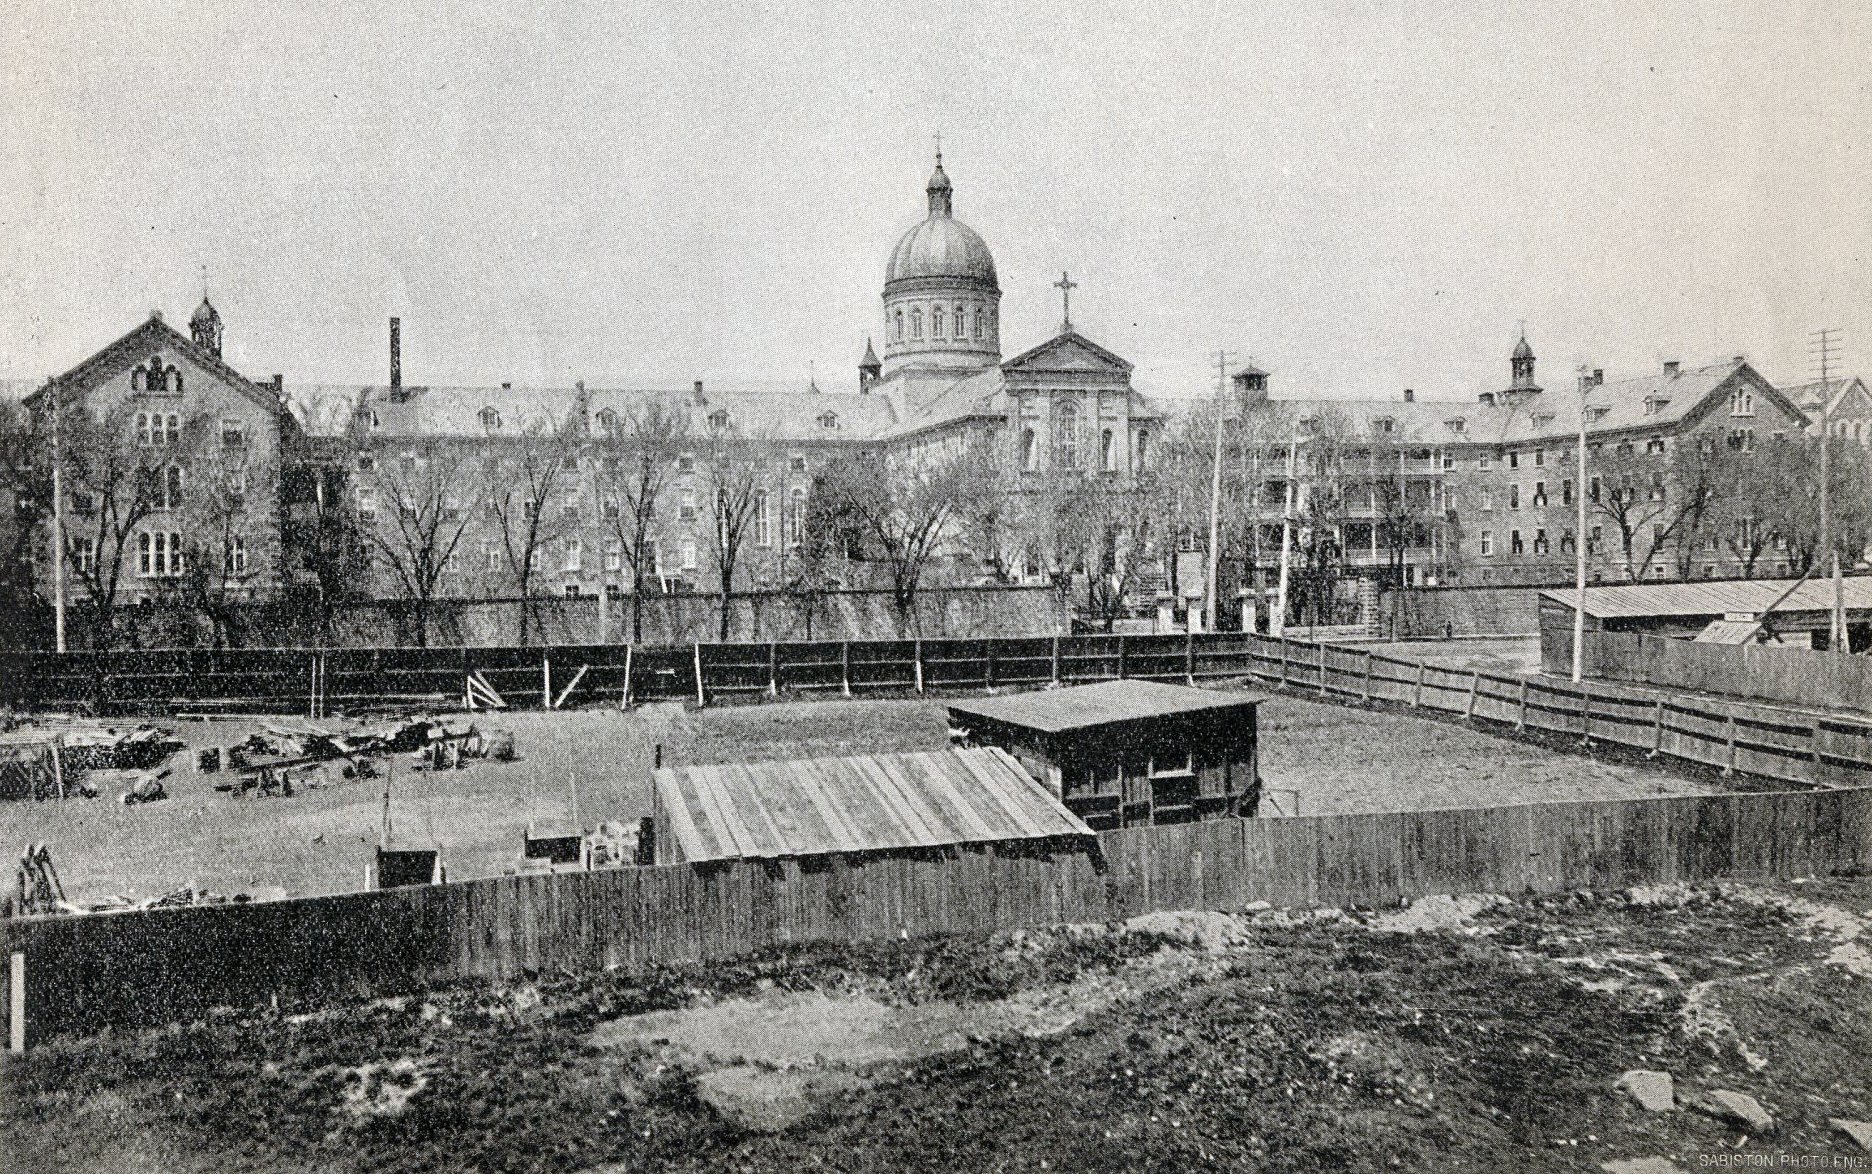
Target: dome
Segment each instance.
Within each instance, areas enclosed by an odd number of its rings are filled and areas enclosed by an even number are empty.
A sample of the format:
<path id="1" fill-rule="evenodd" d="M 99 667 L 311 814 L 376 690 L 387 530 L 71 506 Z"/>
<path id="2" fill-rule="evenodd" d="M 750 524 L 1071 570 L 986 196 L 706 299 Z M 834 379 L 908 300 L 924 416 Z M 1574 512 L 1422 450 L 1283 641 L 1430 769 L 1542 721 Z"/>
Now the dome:
<path id="1" fill-rule="evenodd" d="M 1523 332 L 1513 352 L 1512 358 L 1519 360 L 1523 359 L 1530 360 L 1535 358 L 1534 353 Z"/>
<path id="2" fill-rule="evenodd" d="M 191 316 L 191 324 L 203 324 L 219 322 L 219 314 L 205 296 L 204 299 Z"/>
<path id="3" fill-rule="evenodd" d="M 887 268 L 886 285 L 910 279 L 929 278 L 965 280 L 998 292 L 998 279 L 993 259 L 987 245 L 977 233 L 951 215 L 935 213 L 905 234 L 892 252 Z"/>

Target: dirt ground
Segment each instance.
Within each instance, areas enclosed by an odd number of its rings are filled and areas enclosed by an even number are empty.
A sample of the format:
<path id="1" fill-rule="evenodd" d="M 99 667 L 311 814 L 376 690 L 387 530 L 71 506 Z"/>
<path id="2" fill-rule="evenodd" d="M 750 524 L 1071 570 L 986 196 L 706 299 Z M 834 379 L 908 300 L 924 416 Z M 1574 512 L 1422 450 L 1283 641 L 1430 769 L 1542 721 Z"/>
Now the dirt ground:
<path id="1" fill-rule="evenodd" d="M 1160 914 L 1128 923 L 852 947 L 798 947 L 733 964 L 506 987 L 463 986 L 371 1001 L 222 1016 L 165 1030 L 46 1044 L 0 1068 L 0 1131 L 12 1169 L 208 1172 L 473 1170 L 621 1174 L 625 1171 L 1386 1170 L 1573 1171 L 1644 1157 L 1678 1168 L 1863 1168 L 1868 1156 L 1833 1122 L 1872 1120 L 1866 1056 L 1872 1054 L 1872 879 L 1838 880 L 1659 888 L 1532 898 L 1431 898 L 1397 910 Z M 1615 1086 L 1633 1069 L 1668 1075 L 1671 1107 L 1651 1112 Z M 1772 1118 L 1764 1131 L 1719 1114 L 1713 1094 L 1745 1094 Z"/>
<path id="2" fill-rule="evenodd" d="M 1377 641 L 1353 645 L 1373 652 L 1441 667 L 1507 674 L 1540 673 L 1541 659 L 1539 636 L 1533 636 L 1508 638 L 1405 641 L 1401 642 Z"/>
<path id="3" fill-rule="evenodd" d="M 689 711 L 667 704 L 627 713 L 606 710 L 506 714 L 476 720 L 513 731 L 521 759 L 513 763 L 476 762 L 460 771 L 420 772 L 399 760 L 390 777 L 392 829 L 396 839 L 442 843 L 450 879 L 498 875 L 514 866 L 528 821 L 569 820 L 575 781 L 580 822 L 633 821 L 650 811 L 650 762 L 659 743 L 668 762 L 709 762 L 942 748 L 948 744 L 945 710 L 934 700 L 827 700 Z M 220 893 L 317 894 L 358 889 L 384 815 L 382 779 L 300 791 L 290 798 L 234 798 L 212 789 L 225 775 L 195 773 L 192 752 L 175 757 L 167 801 L 125 808 L 113 798 L 0 805 L 0 849 L 47 842 L 70 896 L 152 896 L 192 884 Z M 1302 815 L 1705 792 L 1706 784 L 1664 768 L 1550 750 L 1451 723 L 1275 696 L 1261 707 L 1262 775 L 1281 812 L 1291 814 L 1296 791 Z M 254 723 L 250 720 L 168 722 L 192 749 L 238 741 Z"/>

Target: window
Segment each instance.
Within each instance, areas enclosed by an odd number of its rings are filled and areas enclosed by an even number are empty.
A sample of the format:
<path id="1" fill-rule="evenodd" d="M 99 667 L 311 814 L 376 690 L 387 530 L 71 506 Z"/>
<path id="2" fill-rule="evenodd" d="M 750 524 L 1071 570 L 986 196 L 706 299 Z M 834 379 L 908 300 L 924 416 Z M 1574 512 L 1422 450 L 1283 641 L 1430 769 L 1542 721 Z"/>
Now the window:
<path id="1" fill-rule="evenodd" d="M 695 491 L 690 488 L 686 488 L 681 491 L 679 499 L 679 517 L 683 520 L 694 520 L 697 515 L 697 509 Z"/>
<path id="2" fill-rule="evenodd" d="M 985 314 L 982 308 L 978 306 L 974 311 L 973 336 L 978 342 L 984 338 L 985 324 Z"/>
<path id="3" fill-rule="evenodd" d="M 1518 451 L 1511 450 L 1508 454 L 1507 459 L 1509 469 L 1517 469 L 1519 466 L 1519 455 Z"/>
<path id="4" fill-rule="evenodd" d="M 1547 555 L 1551 549 L 1545 528 L 1537 528 L 1533 542 L 1533 550 L 1536 555 Z"/>
<path id="5" fill-rule="evenodd" d="M 1652 543 L 1654 548 L 1662 545 L 1665 538 L 1665 527 L 1661 524 L 1654 524 L 1652 528 Z"/>
<path id="6" fill-rule="evenodd" d="M 680 546 L 681 570 L 695 570 L 698 566 L 698 552 L 697 543 L 693 540 L 684 540 Z"/>
<path id="7" fill-rule="evenodd" d="M 247 551 L 244 535 L 230 535 L 225 551 L 225 572 L 231 575 L 245 574 L 247 567 Z"/>
<path id="8" fill-rule="evenodd" d="M 579 584 L 575 582 L 569 582 L 564 585 L 564 595 L 568 598 L 576 599 L 580 597 L 581 593 Z"/>
<path id="9" fill-rule="evenodd" d="M 931 316 L 931 329 L 932 337 L 939 340 L 944 336 L 945 314 L 943 307 L 939 305 L 932 308 Z"/>
<path id="10" fill-rule="evenodd" d="M 171 465 L 146 472 L 144 487 L 150 509 L 162 511 L 180 509 L 182 502 L 182 492 L 184 473 L 180 467 Z"/>
<path id="11" fill-rule="evenodd" d="M 376 496 L 374 488 L 369 486 L 359 486 L 357 490 L 357 501 L 358 515 L 360 520 L 367 523 L 374 521 L 376 516 Z"/>
<path id="12" fill-rule="evenodd" d="M 1663 472 L 1653 472 L 1647 500 L 1655 502 L 1664 500 L 1666 496 L 1666 488 Z"/>
<path id="13" fill-rule="evenodd" d="M 717 408 L 708 418 L 710 427 L 719 431 L 727 428 L 729 421 L 729 415 L 726 410 Z"/>
<path id="14" fill-rule="evenodd" d="M 1394 432 L 1395 422 L 1392 418 L 1386 417 L 1381 417 L 1375 420 L 1375 426 L 1377 431 L 1383 433 L 1389 433 Z"/>
<path id="15" fill-rule="evenodd" d="M 568 537 L 564 543 L 564 554 L 562 570 L 566 572 L 579 572 L 582 568 L 582 540 L 576 537 Z"/>
<path id="16" fill-rule="evenodd" d="M 1573 530 L 1568 529 L 1563 531 L 1561 543 L 1561 551 L 1565 554 L 1576 554 L 1576 538 Z"/>
<path id="17" fill-rule="evenodd" d="M 1755 448 L 1755 431 L 1752 427 L 1732 430 L 1728 438 L 1728 447 L 1733 450 L 1745 452 L 1752 452 Z"/>
<path id="18" fill-rule="evenodd" d="M 1739 387 L 1734 390 L 1731 399 L 1731 416 L 1751 416 L 1755 415 L 1752 389 L 1745 387 Z"/>
<path id="19" fill-rule="evenodd" d="M 694 471 L 695 465 L 695 460 L 693 454 L 689 453 L 683 453 L 678 456 L 676 463 L 678 471 L 682 473 L 689 473 Z"/>
<path id="20" fill-rule="evenodd" d="M 183 558 L 179 532 L 145 531 L 138 535 L 138 572 L 140 577 L 149 578 L 178 577 L 183 571 Z"/>
<path id="21" fill-rule="evenodd" d="M 1594 504 L 1599 504 L 1602 499 L 1602 487 L 1601 478 L 1593 475 L 1590 479 L 1588 490 L 1588 500 Z"/>
<path id="22" fill-rule="evenodd" d="M 605 540 L 603 551 L 604 567 L 605 572 L 616 572 L 622 569 L 622 543 L 616 538 Z"/>
<path id="23" fill-rule="evenodd" d="M 235 419 L 222 419 L 220 424 L 221 428 L 221 443 L 224 448 L 236 449 L 245 447 L 246 441 L 245 427 L 242 421 Z"/>
<path id="24" fill-rule="evenodd" d="M 1519 555 L 1524 553 L 1524 547 L 1521 530 L 1517 529 L 1511 530 L 1510 541 L 1510 548 L 1511 554 Z"/>
<path id="25" fill-rule="evenodd" d="M 788 545 L 796 547 L 803 543 L 805 525 L 806 503 L 806 494 L 803 489 L 795 488 L 790 492 L 790 507 L 786 523 Z"/>
<path id="26" fill-rule="evenodd" d="M 567 521 L 577 522 L 580 514 L 580 500 L 577 489 L 567 490 L 562 502 L 562 518 Z"/>
<path id="27" fill-rule="evenodd" d="M 1509 509 L 1516 510 L 1520 509 L 1520 496 L 1518 483 L 1509 484 Z"/>
<path id="28" fill-rule="evenodd" d="M 905 334 L 905 316 L 901 309 L 895 312 L 893 324 L 893 341 L 903 341 Z"/>
<path id="29" fill-rule="evenodd" d="M 1536 507 L 1545 507 L 1548 503 L 1548 497 L 1545 481 L 1535 481 L 1532 505 Z"/>
<path id="30" fill-rule="evenodd" d="M 1445 471 L 1450 471 L 1454 469 L 1454 455 L 1447 453 L 1443 453 L 1441 461 L 1441 468 Z"/>
<path id="31" fill-rule="evenodd" d="M 499 429 L 503 423 L 499 412 L 491 406 L 485 406 L 478 414 L 479 421 L 484 430 L 490 431 Z"/>
<path id="32" fill-rule="evenodd" d="M 91 575 L 96 573 L 98 546 L 94 541 L 90 543 L 81 543 L 70 549 L 70 564 L 75 572 L 80 575 Z"/>
<path id="33" fill-rule="evenodd" d="M 910 318 L 910 337 L 914 340 L 921 340 L 923 336 L 923 311 L 919 308 L 912 310 Z"/>
<path id="34" fill-rule="evenodd" d="M 1480 533 L 1480 552 L 1483 557 L 1491 557 L 1493 553 L 1493 536 L 1492 531 L 1485 530 Z"/>
<path id="35" fill-rule="evenodd" d="M 1477 455 L 1477 469 L 1480 471 L 1486 471 L 1490 469 L 1491 465 L 1491 457 L 1489 453 L 1484 452 Z"/>
<path id="36" fill-rule="evenodd" d="M 1562 500 L 1564 505 L 1570 505 L 1574 504 L 1574 491 L 1572 478 L 1562 480 Z"/>
<path id="37" fill-rule="evenodd" d="M 357 458 L 357 467 L 359 471 L 366 472 L 374 470 L 375 466 L 374 456 L 369 453 L 360 453 Z"/>
<path id="38" fill-rule="evenodd" d="M 1479 508 L 1483 511 L 1493 511 L 1493 497 L 1492 488 L 1484 485 L 1480 490 L 1480 504 Z"/>
<path id="39" fill-rule="evenodd" d="M 1536 449 L 1533 453 L 1533 462 L 1535 467 L 1544 467 L 1545 459 L 1545 453 L 1544 449 Z"/>
<path id="40" fill-rule="evenodd" d="M 620 515 L 619 499 L 613 494 L 602 497 L 600 507 L 602 517 L 608 520 L 616 520 Z"/>
<path id="41" fill-rule="evenodd" d="M 828 411 L 820 415 L 817 419 L 819 426 L 824 429 L 833 430 L 837 429 L 838 425 L 838 418 L 836 413 Z"/>
<path id="42" fill-rule="evenodd" d="M 1465 419 L 1459 417 L 1446 421 L 1449 428 L 1452 433 L 1461 434 L 1466 431 L 1466 423 Z"/>
<path id="43" fill-rule="evenodd" d="M 1106 472 L 1115 472 L 1117 468 L 1117 457 L 1114 432 L 1110 429 L 1103 429 L 1100 435 L 1100 468 Z"/>
<path id="44" fill-rule="evenodd" d="M 756 545 L 762 548 L 771 547 L 773 538 L 770 508 L 770 495 L 766 489 L 756 490 L 754 497 L 754 516 Z"/>
<path id="45" fill-rule="evenodd" d="M 491 540 L 482 542 L 483 566 L 484 570 L 490 572 L 498 572 L 502 567 L 501 546 L 496 542 Z"/>
<path id="46" fill-rule="evenodd" d="M 808 471 L 808 466 L 805 456 L 798 454 L 794 454 L 790 456 L 789 465 L 790 472 L 803 474 Z"/>
<path id="47" fill-rule="evenodd" d="M 178 414 L 158 413 L 137 413 L 136 418 L 137 439 L 139 445 L 145 447 L 166 447 L 178 443 L 180 431 Z"/>
<path id="48" fill-rule="evenodd" d="M 952 335 L 955 340 L 960 341 L 965 337 L 967 320 L 966 315 L 966 307 L 958 303 L 953 308 Z"/>
<path id="49" fill-rule="evenodd" d="M 1137 435 L 1135 444 L 1134 461 L 1136 470 L 1141 473 L 1147 469 L 1148 444 L 1150 439 L 1148 432 L 1140 431 Z"/>
<path id="50" fill-rule="evenodd" d="M 1596 525 L 1591 528 L 1588 539 L 1588 553 L 1598 553 L 1603 547 L 1603 526 Z"/>
<path id="51" fill-rule="evenodd" d="M 528 522 L 532 521 L 537 517 L 539 503 L 533 499 L 528 499 L 522 502 L 522 512 L 524 520 Z"/>
<path id="52" fill-rule="evenodd" d="M 1054 462 L 1059 468 L 1076 469 L 1080 467 L 1079 435 L 1079 407 L 1070 401 L 1063 401 L 1056 406 L 1054 432 Z"/>
<path id="53" fill-rule="evenodd" d="M 606 408 L 596 413 L 596 422 L 602 430 L 608 433 L 615 432 L 617 425 L 617 415 L 612 409 Z"/>
<path id="54" fill-rule="evenodd" d="M 1038 467 L 1038 458 L 1036 434 L 1032 428 L 1026 428 L 1021 435 L 1021 466 L 1024 471 L 1031 472 L 1036 471 Z"/>
<path id="55" fill-rule="evenodd" d="M 1663 437 L 1652 437 L 1646 441 L 1645 452 L 1650 455 L 1662 454 L 1666 452 L 1666 443 Z"/>

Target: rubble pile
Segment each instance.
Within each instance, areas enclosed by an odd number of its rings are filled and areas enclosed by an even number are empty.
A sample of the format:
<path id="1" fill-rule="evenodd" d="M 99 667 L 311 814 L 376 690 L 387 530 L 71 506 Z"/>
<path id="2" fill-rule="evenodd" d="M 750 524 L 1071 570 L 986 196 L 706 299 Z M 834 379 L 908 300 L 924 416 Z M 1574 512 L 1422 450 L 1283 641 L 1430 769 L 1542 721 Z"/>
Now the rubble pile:
<path id="1" fill-rule="evenodd" d="M 513 735 L 505 731 L 482 732 L 473 722 L 416 716 L 375 723 L 339 723 L 292 718 L 273 719 L 237 744 L 203 751 L 198 756 L 197 769 L 206 774 L 227 770 L 233 777 L 215 789 L 236 795 L 291 796 L 297 789 L 311 789 L 381 776 L 377 761 L 390 754 L 407 754 L 417 770 L 459 769 L 478 757 L 510 760 L 515 757 Z"/>

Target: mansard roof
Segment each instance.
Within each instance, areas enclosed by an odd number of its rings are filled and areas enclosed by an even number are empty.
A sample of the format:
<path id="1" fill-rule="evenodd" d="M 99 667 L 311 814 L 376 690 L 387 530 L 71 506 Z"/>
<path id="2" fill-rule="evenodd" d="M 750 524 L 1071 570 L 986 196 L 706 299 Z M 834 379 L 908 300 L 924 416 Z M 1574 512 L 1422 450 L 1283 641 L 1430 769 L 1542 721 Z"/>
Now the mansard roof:
<path id="1" fill-rule="evenodd" d="M 212 352 L 166 324 L 158 313 L 153 313 L 142 323 L 63 374 L 54 377 L 27 398 L 30 403 L 51 386 L 81 394 L 145 360 L 155 349 L 167 349 L 177 352 L 264 407 L 277 411 L 281 405 L 272 388 L 253 382 Z"/>

